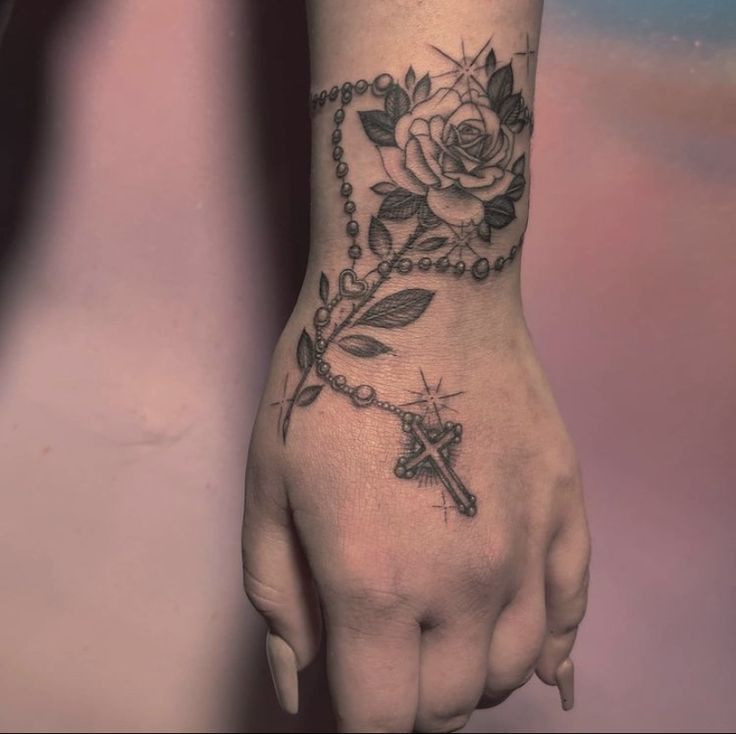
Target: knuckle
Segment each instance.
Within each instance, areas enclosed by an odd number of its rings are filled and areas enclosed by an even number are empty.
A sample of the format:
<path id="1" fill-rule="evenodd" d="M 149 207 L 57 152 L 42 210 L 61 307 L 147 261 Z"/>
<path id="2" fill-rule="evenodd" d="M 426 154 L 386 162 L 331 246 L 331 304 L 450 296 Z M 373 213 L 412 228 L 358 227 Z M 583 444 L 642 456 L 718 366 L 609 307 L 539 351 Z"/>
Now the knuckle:
<path id="1" fill-rule="evenodd" d="M 445 712 L 438 711 L 427 713 L 418 724 L 417 731 L 429 734 L 437 733 L 454 732 L 464 727 L 470 718 L 470 714 L 466 712 L 460 713 L 456 712 Z"/>
<path id="2" fill-rule="evenodd" d="M 249 571 L 247 567 L 244 567 L 243 574 L 243 580 L 245 593 L 248 599 L 258 612 L 268 619 L 277 617 L 284 608 L 288 606 L 288 601 L 284 592 L 272 585 L 256 577 Z"/>

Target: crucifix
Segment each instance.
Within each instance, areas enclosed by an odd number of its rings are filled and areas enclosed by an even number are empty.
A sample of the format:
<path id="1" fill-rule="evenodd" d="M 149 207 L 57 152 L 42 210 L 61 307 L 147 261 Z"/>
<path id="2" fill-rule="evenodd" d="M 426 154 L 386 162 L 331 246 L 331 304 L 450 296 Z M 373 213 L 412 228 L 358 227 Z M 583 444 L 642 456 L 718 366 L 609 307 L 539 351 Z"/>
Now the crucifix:
<path id="1" fill-rule="evenodd" d="M 477 513 L 476 498 L 468 490 L 455 472 L 450 461 L 449 450 L 452 445 L 461 443 L 462 427 L 459 423 L 446 422 L 440 429 L 429 431 L 425 426 L 421 417 L 415 414 L 406 413 L 403 420 L 403 430 L 411 435 L 414 444 L 409 454 L 398 458 L 394 471 L 397 477 L 410 479 L 415 477 L 418 471 L 427 471 L 440 479 L 460 513 L 472 517 Z"/>

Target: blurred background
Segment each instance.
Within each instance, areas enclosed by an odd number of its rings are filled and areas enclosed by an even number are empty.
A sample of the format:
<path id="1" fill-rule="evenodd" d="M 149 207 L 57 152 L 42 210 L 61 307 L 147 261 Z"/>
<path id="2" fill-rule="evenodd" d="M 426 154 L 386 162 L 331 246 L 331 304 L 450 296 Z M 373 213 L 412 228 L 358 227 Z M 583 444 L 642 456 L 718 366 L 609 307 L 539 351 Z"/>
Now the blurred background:
<path id="1" fill-rule="evenodd" d="M 243 469 L 249 431 L 273 344 L 296 296 L 307 241 L 307 56 L 304 8 L 299 0 L 20 0 L 0 52 L 0 726 L 3 731 L 318 731 L 331 726 L 320 664 L 302 676 L 302 714 L 294 720 L 278 712 L 265 664 L 263 628 L 241 593 L 239 541 Z M 736 336 L 736 3 L 725 0 L 547 0 L 541 46 L 535 135 L 533 204 L 524 260 L 524 293 L 530 325 L 581 456 L 595 543 L 591 604 L 576 647 L 577 707 L 563 715 L 555 692 L 535 680 L 499 708 L 475 714 L 468 731 L 732 731 L 736 722 L 732 672 L 736 653 Z"/>

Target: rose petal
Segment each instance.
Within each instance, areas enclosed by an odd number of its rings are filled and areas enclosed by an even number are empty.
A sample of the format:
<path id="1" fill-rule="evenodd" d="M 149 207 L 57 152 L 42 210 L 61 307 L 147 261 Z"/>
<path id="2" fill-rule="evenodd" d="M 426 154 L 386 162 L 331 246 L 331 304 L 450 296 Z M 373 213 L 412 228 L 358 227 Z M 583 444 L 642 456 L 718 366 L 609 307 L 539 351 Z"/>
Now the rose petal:
<path id="1" fill-rule="evenodd" d="M 451 187 L 442 189 L 430 189 L 427 195 L 427 203 L 433 213 L 448 224 L 459 226 L 483 221 L 484 209 L 482 202 L 478 198 L 458 187 Z"/>
<path id="2" fill-rule="evenodd" d="M 447 121 L 448 123 L 458 127 L 464 122 L 473 121 L 480 123 L 483 121 L 482 115 L 479 109 L 475 104 L 469 103 L 464 103 L 456 110 L 452 114 Z"/>
<path id="3" fill-rule="evenodd" d="M 477 189 L 481 189 L 493 185 L 498 179 L 503 177 L 504 173 L 503 169 L 491 166 L 486 168 L 480 168 L 474 174 L 460 172 L 456 173 L 448 172 L 447 175 L 452 178 L 465 189 L 471 190 L 474 195 Z"/>
<path id="4" fill-rule="evenodd" d="M 384 168 L 389 177 L 399 186 L 416 194 L 424 194 L 427 188 L 410 172 L 406 168 L 404 162 L 404 155 L 402 151 L 397 148 L 380 146 L 378 149 L 381 156 Z"/>
<path id="5" fill-rule="evenodd" d="M 487 186 L 472 189 L 472 194 L 483 201 L 488 201 L 498 195 L 506 193 L 515 175 L 508 171 L 504 171 L 502 176 L 498 178 L 495 182 Z"/>
<path id="6" fill-rule="evenodd" d="M 455 90 L 448 88 L 441 88 L 431 97 L 415 106 L 410 112 L 402 116 L 397 122 L 395 128 L 395 139 L 400 148 L 405 148 L 410 136 L 410 129 L 413 123 L 417 119 L 428 121 L 434 116 L 438 115 L 445 120 L 456 109 L 462 104 L 459 94 Z"/>
<path id="7" fill-rule="evenodd" d="M 423 119 L 414 119 L 409 129 L 410 136 L 429 135 L 430 133 L 429 125 L 427 121 Z"/>
<path id="8" fill-rule="evenodd" d="M 479 105 L 477 108 L 482 118 L 486 133 L 493 136 L 497 135 L 501 127 L 501 123 L 497 114 L 487 107 Z"/>
<path id="9" fill-rule="evenodd" d="M 411 137 L 406 148 L 406 168 L 423 183 L 429 186 L 435 186 L 439 184 L 439 179 L 433 172 L 426 159 L 418 137 Z M 426 138 L 428 136 L 421 136 Z"/>
<path id="10" fill-rule="evenodd" d="M 424 158 L 431 170 L 438 180 L 442 178 L 442 167 L 440 163 L 440 157 L 442 154 L 442 148 L 433 140 L 426 136 L 417 137 L 417 142 L 421 147 Z"/>

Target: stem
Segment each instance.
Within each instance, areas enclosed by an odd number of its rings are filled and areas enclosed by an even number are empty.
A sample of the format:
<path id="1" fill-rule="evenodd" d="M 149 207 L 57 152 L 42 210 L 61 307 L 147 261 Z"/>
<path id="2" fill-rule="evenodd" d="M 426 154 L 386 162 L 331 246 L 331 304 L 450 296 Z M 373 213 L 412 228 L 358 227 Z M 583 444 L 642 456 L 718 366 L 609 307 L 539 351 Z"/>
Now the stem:
<path id="1" fill-rule="evenodd" d="M 303 372 L 299 381 L 296 386 L 291 398 L 282 422 L 282 439 L 285 444 L 290 421 L 291 415 L 298 396 L 302 389 L 307 378 L 311 371 L 312 365 Z"/>

